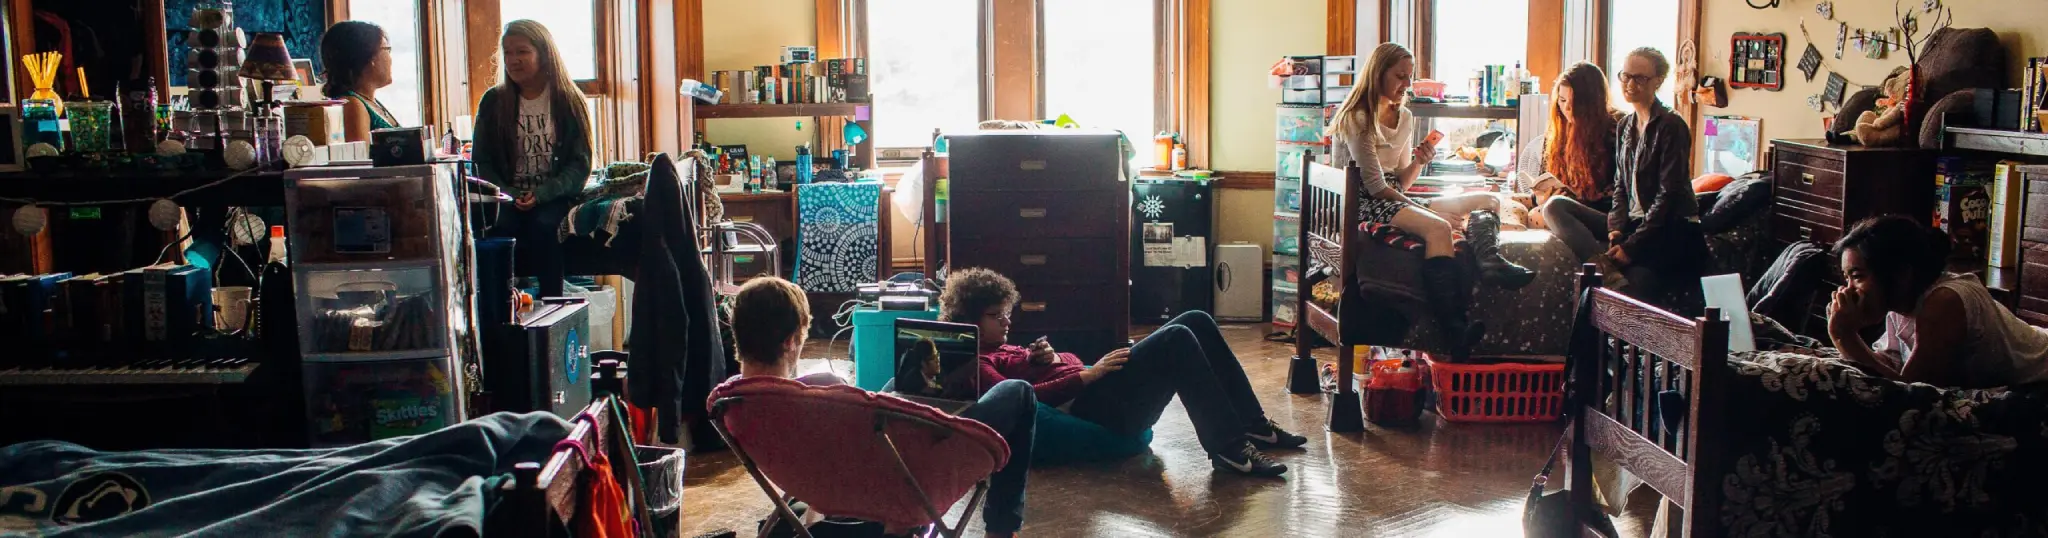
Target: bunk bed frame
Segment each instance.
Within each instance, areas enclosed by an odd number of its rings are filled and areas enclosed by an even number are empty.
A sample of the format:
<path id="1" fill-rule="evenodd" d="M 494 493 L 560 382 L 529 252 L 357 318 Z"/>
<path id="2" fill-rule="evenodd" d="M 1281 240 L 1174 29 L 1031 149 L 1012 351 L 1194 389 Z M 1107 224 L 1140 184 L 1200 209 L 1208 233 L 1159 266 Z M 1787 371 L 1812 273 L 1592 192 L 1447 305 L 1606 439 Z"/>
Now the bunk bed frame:
<path id="1" fill-rule="evenodd" d="M 514 465 L 514 480 L 501 488 L 502 499 L 486 516 L 483 536 L 521 538 L 562 538 L 560 531 L 579 514 L 587 510 L 578 487 L 582 474 L 588 470 L 582 456 L 569 447 L 557 447 L 545 462 L 521 462 Z M 592 391 L 602 395 L 585 407 L 581 415 L 588 418 L 577 420 L 566 439 L 574 440 L 584 447 L 606 447 L 619 435 L 629 435 L 624 425 L 614 423 L 610 407 L 612 398 L 623 397 L 624 353 L 615 351 L 592 353 L 596 373 Z"/>
<path id="2" fill-rule="evenodd" d="M 1343 285 L 1340 299 L 1335 309 L 1327 309 L 1311 299 L 1311 291 L 1316 283 L 1331 277 L 1343 283 L 1344 273 L 1352 267 L 1360 245 L 1350 244 L 1358 235 L 1358 208 L 1363 196 L 1358 190 L 1360 169 L 1355 166 L 1339 169 L 1315 162 L 1312 152 L 1303 152 L 1301 164 L 1305 181 L 1302 193 L 1299 268 L 1302 280 L 1297 298 L 1298 325 L 1295 334 L 1295 355 L 1290 362 L 1288 386 L 1291 393 L 1312 394 L 1322 392 L 1317 372 L 1317 362 L 1311 354 L 1317 336 L 1337 344 L 1337 387 L 1328 416 L 1328 429 L 1332 432 L 1364 432 L 1364 416 L 1361 398 L 1352 386 L 1355 345 L 1368 345 L 1359 338 L 1346 338 L 1343 321 L 1347 316 L 1355 323 L 1369 323 L 1362 312 L 1363 298 L 1349 285 Z"/>

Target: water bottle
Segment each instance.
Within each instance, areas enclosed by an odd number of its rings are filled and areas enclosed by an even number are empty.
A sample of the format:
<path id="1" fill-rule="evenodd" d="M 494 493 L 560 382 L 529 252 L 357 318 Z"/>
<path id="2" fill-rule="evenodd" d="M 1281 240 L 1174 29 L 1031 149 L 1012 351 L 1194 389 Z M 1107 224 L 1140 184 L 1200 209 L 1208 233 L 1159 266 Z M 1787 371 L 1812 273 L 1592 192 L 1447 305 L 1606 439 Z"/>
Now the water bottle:
<path id="1" fill-rule="evenodd" d="M 797 146 L 796 163 L 796 183 L 800 185 L 811 183 L 814 175 L 814 167 L 811 153 L 807 145 Z"/>

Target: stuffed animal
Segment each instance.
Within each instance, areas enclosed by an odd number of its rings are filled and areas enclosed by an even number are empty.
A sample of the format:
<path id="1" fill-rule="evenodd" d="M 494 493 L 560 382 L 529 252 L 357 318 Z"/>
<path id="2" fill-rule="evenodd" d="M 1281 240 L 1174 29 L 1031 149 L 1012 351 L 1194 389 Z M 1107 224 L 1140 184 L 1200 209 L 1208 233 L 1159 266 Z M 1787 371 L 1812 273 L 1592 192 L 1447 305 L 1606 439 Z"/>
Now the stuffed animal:
<path id="1" fill-rule="evenodd" d="M 1898 68 L 1879 85 L 1884 97 L 1879 99 L 1876 107 L 1863 113 L 1857 118 L 1853 132 L 1859 142 L 1866 146 L 1878 147 L 1898 145 L 1906 140 L 1907 129 L 1909 79 L 1906 68 Z"/>

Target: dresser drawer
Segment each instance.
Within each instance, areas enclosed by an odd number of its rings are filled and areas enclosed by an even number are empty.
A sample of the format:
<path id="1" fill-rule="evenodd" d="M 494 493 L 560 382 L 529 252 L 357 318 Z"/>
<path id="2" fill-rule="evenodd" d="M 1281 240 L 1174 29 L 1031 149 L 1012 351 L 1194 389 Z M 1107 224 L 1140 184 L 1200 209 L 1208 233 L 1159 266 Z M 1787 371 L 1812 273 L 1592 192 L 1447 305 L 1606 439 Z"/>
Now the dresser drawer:
<path id="1" fill-rule="evenodd" d="M 1013 332 L 1026 332 L 1099 329 L 1114 326 L 1124 326 L 1128 319 L 1128 286 L 1124 283 L 1087 286 L 1059 285 L 1019 282 L 1020 300 L 1013 314 Z"/>
<path id="2" fill-rule="evenodd" d="M 950 188 L 953 193 L 975 192 L 1061 191 L 1071 194 L 1077 191 L 1129 191 L 1129 183 L 1120 180 L 1123 164 L 1121 145 L 1115 133 L 1039 131 L 990 131 L 948 136 Z"/>
<path id="3" fill-rule="evenodd" d="M 1772 235 L 1780 241 L 1787 243 L 1804 240 L 1811 240 L 1830 246 L 1841 238 L 1843 231 L 1840 226 L 1801 218 L 1800 214 L 1783 212 L 1781 205 L 1771 216 Z"/>
<path id="4" fill-rule="evenodd" d="M 2022 263 L 2020 270 L 2020 284 L 2017 290 L 2014 313 L 2029 323 L 2039 326 L 2048 326 L 2048 244 L 2032 242 L 2024 242 L 2021 249 Z"/>
<path id="5" fill-rule="evenodd" d="M 980 194 L 955 197 L 948 210 L 953 218 L 951 233 L 957 236 L 1012 237 L 1063 237 L 1119 237 L 1129 234 L 1128 219 L 1130 200 L 1128 192 L 1089 194 L 1069 192 L 1036 191 L 998 194 Z"/>
<path id="6" fill-rule="evenodd" d="M 1123 284 L 1117 253 L 1127 250 L 1127 240 L 1098 238 L 1028 238 L 955 235 L 952 239 L 952 258 L 956 267 L 986 267 L 1002 273 L 1022 286 L 1026 283 L 1051 285 L 1098 284 Z"/>
<path id="7" fill-rule="evenodd" d="M 1802 195 L 1839 204 L 1843 200 L 1844 178 L 1840 161 L 1828 161 L 1797 154 L 1780 155 L 1773 171 L 1774 178 L 1773 183 L 1779 196 L 1793 195 L 1798 196 Z"/>

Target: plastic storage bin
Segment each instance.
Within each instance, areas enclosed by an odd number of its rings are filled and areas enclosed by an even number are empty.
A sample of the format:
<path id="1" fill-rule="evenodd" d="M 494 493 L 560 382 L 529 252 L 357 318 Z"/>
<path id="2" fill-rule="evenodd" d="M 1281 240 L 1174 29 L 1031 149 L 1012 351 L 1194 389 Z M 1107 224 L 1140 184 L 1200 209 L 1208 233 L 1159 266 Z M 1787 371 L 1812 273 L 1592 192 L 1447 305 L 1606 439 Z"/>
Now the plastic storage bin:
<path id="1" fill-rule="evenodd" d="M 1503 423 L 1546 422 L 1558 420 L 1565 407 L 1564 386 L 1566 373 L 1564 364 L 1501 363 L 1497 364 L 1458 364 L 1436 361 L 1428 361 L 1433 387 L 1437 394 L 1437 411 L 1444 419 L 1454 422 L 1480 422 Z"/>
<path id="2" fill-rule="evenodd" d="M 855 385 L 864 390 L 879 391 L 893 378 L 894 368 L 894 324 L 897 319 L 937 320 L 938 314 L 937 310 L 914 311 L 885 311 L 869 308 L 860 308 L 853 313 L 854 330 L 852 356 L 855 363 Z"/>
<path id="3" fill-rule="evenodd" d="M 308 409 L 311 446 L 320 447 L 352 445 L 379 439 L 432 432 L 460 421 L 446 357 L 413 360 L 345 362 L 308 362 L 303 365 Z"/>

